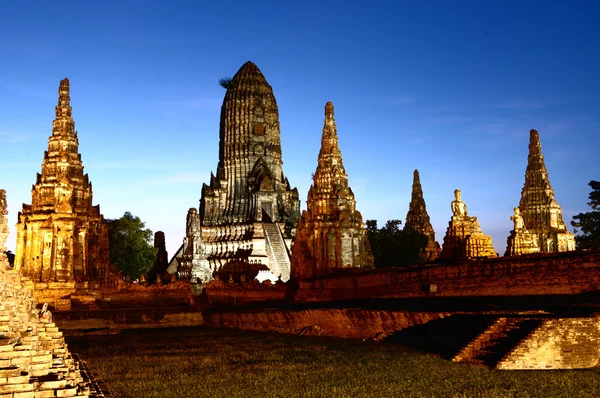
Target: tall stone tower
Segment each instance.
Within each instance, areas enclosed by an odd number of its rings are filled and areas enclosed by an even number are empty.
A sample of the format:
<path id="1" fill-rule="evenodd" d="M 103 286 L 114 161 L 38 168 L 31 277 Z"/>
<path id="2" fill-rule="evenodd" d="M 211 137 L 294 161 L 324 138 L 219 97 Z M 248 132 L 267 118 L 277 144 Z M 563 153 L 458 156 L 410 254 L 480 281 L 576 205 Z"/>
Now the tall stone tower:
<path id="1" fill-rule="evenodd" d="M 439 255 L 441 250 L 439 243 L 435 239 L 435 233 L 431 224 L 429 216 L 426 209 L 426 204 L 423 197 L 423 193 L 418 170 L 414 169 L 413 177 L 412 194 L 411 201 L 409 205 L 409 210 L 406 217 L 405 228 L 414 230 L 426 236 L 427 238 L 427 245 L 421 254 L 421 256 L 425 261 L 430 262 L 435 261 Z"/>
<path id="2" fill-rule="evenodd" d="M 513 217 L 515 224 L 515 228 L 508 240 L 507 255 L 514 255 L 524 254 L 538 251 L 543 252 L 559 252 L 575 250 L 575 242 L 574 235 L 567 230 L 562 215 L 562 209 L 555 199 L 553 190 L 549 181 L 547 171 L 541 149 L 538 131 L 531 129 L 530 136 L 528 162 L 525 175 L 525 181 L 518 209 Z M 522 225 L 517 217 L 519 212 L 522 218 Z"/>
<path id="3" fill-rule="evenodd" d="M 289 279 L 289 249 L 298 221 L 300 205 L 297 189 L 292 189 L 282 170 L 282 157 L 278 108 L 272 89 L 257 66 L 251 62 L 246 62 L 234 76 L 227 89 L 221 110 L 220 128 L 219 157 L 216 175 L 211 174 L 210 185 L 203 184 L 199 213 L 206 256 L 210 265 L 210 273 L 217 271 L 232 274 L 249 274 L 252 270 L 270 270 L 273 278 Z"/>
<path id="4" fill-rule="evenodd" d="M 364 268 L 373 266 L 373 258 L 361 214 L 356 209 L 355 197 L 348 183 L 348 178 L 343 165 L 342 156 L 338 146 L 338 138 L 334 115 L 333 103 L 328 102 L 325 107 L 325 123 L 323 128 L 321 148 L 319 153 L 317 169 L 313 176 L 313 183 L 308 191 L 307 210 L 302 212 L 292 253 L 292 275 L 297 278 L 307 278 L 329 274 L 336 269 L 345 268 Z"/>
<path id="5" fill-rule="evenodd" d="M 69 88 L 69 79 L 60 81 L 58 102 L 52 134 L 49 138 L 48 149 L 44 154 L 41 175 L 37 173 L 36 182 L 32 189 L 32 205 L 24 204 L 22 210 L 18 215 L 15 266 L 25 276 L 30 278 L 35 282 L 64 282 L 87 281 L 104 282 L 108 276 L 109 266 L 108 241 L 108 231 L 98 205 L 92 206 L 92 185 L 83 170 L 81 156 L 78 151 L 78 138 L 70 104 Z"/>

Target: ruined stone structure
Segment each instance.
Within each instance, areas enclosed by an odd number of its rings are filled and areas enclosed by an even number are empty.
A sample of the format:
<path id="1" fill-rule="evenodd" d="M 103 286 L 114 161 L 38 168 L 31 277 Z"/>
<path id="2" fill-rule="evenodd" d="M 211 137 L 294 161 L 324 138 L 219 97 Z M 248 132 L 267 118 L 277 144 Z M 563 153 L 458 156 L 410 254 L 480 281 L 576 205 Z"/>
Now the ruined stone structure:
<path id="1" fill-rule="evenodd" d="M 498 256 L 492 244 L 491 236 L 483 234 L 476 216 L 469 216 L 465 202 L 461 198 L 461 191 L 457 189 L 454 193 L 456 199 L 450 204 L 453 214 L 444 238 L 443 248 L 439 258 L 440 260 L 451 261 L 456 261 L 477 258 L 493 258 Z"/>
<path id="2" fill-rule="evenodd" d="M 427 262 L 432 262 L 436 260 L 441 251 L 439 243 L 435 239 L 435 233 L 431 224 L 429 216 L 426 209 L 426 205 L 423 197 L 423 193 L 418 170 L 414 170 L 412 193 L 411 201 L 409 205 L 409 210 L 406 217 L 405 228 L 412 229 L 426 236 L 427 238 L 427 245 L 421 254 L 422 258 Z"/>
<path id="3" fill-rule="evenodd" d="M 45 309 L 40 313 L 36 308 L 36 304 L 32 294 L 33 284 L 30 279 L 21 277 L 18 271 L 9 267 L 2 249 L 8 235 L 6 219 L 6 196 L 4 190 L 0 190 L 0 397 L 59 397 L 76 396 L 80 397 L 97 396 L 95 386 L 89 383 L 85 370 L 80 369 L 80 364 L 68 351 L 62 334 L 53 322 L 51 313 Z M 110 397 L 110 393 L 107 390 L 103 397 Z"/>
<path id="4" fill-rule="evenodd" d="M 210 265 L 210 272 L 239 273 L 268 269 L 275 276 L 287 282 L 290 274 L 289 251 L 298 221 L 300 205 L 297 189 L 292 189 L 282 170 L 282 157 L 278 108 L 272 89 L 257 66 L 251 62 L 246 62 L 234 76 L 226 92 L 221 110 L 219 156 L 216 175 L 211 174 L 210 185 L 203 184 L 199 216 L 206 257 Z M 177 271 L 182 277 L 188 278 L 180 262 Z M 181 255 L 183 246 L 175 257 Z"/>
<path id="5" fill-rule="evenodd" d="M 151 270 L 149 271 L 147 279 L 148 285 L 159 281 L 163 274 L 167 274 L 166 273 L 169 263 L 168 258 L 168 254 L 166 248 L 165 236 L 163 231 L 157 231 L 154 236 L 154 246 L 157 250 L 155 262 Z"/>
<path id="6" fill-rule="evenodd" d="M 330 274 L 333 270 L 343 268 L 358 268 L 373 267 L 373 258 L 361 214 L 356 209 L 356 203 L 354 195 L 348 184 L 348 178 L 343 165 L 342 156 L 338 146 L 338 138 L 334 115 L 333 103 L 328 102 L 325 107 L 325 121 L 316 171 L 313 176 L 313 183 L 308 191 L 307 210 L 302 211 L 292 255 L 292 275 L 298 279 Z"/>
<path id="7" fill-rule="evenodd" d="M 209 283 L 213 278 L 213 271 L 206 257 L 206 247 L 202 239 L 201 224 L 197 208 L 190 208 L 187 215 L 186 230 L 186 236 L 182 248 L 172 260 L 167 271 L 171 274 L 177 274 L 177 279 L 182 280 L 191 281 L 195 283 Z"/>
<path id="8" fill-rule="evenodd" d="M 528 162 L 525 175 L 525 183 L 522 191 L 520 203 L 518 208 L 522 217 L 522 224 L 519 229 L 515 220 L 515 227 L 509 236 L 506 254 L 511 256 L 539 252 L 559 252 L 575 250 L 575 242 L 574 235 L 567 229 L 562 216 L 562 209 L 555 199 L 553 190 L 550 184 L 541 149 L 538 131 L 531 129 L 530 136 Z M 516 209 L 513 217 L 517 216 Z"/>
<path id="9" fill-rule="evenodd" d="M 37 173 L 36 182 L 32 189 L 32 205 L 24 204 L 18 217 L 15 268 L 35 282 L 62 282 L 66 283 L 85 282 L 103 283 L 108 276 L 109 261 L 107 228 L 99 207 L 92 205 L 92 185 L 83 170 L 81 156 L 78 152 L 78 138 L 70 104 L 69 87 L 69 80 L 65 78 L 60 82 L 58 104 L 56 108 L 56 118 L 53 122 L 53 132 L 49 138 L 48 149 L 44 154 L 41 175 Z"/>

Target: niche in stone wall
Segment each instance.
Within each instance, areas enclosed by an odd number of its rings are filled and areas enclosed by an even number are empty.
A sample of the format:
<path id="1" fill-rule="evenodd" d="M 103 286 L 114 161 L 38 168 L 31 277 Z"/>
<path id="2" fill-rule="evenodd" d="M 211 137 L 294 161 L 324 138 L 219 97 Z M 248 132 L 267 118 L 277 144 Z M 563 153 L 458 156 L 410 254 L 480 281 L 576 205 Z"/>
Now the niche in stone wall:
<path id="1" fill-rule="evenodd" d="M 253 134 L 256 135 L 264 135 L 266 131 L 265 126 L 264 124 L 260 123 L 256 123 L 253 128 Z"/>

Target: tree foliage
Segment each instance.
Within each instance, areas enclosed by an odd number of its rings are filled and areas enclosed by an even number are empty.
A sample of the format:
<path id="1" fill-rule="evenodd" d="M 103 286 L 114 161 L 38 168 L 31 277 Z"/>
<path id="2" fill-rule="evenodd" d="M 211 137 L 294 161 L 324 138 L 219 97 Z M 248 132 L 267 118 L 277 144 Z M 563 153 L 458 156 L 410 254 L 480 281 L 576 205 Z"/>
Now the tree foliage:
<path id="1" fill-rule="evenodd" d="M 400 229 L 401 220 L 388 220 L 384 227 L 377 229 L 377 220 L 367 220 L 366 224 L 369 241 L 374 257 L 375 267 L 380 268 L 405 266 L 423 263 L 420 254 L 427 244 L 427 239 L 423 234 L 411 229 Z"/>
<path id="2" fill-rule="evenodd" d="M 224 88 L 227 89 L 231 86 L 232 78 L 227 76 L 219 79 L 219 85 Z"/>
<path id="3" fill-rule="evenodd" d="M 153 234 L 151 230 L 145 228 L 145 223 L 138 217 L 134 216 L 129 212 L 125 212 L 121 218 L 117 219 L 109 219 L 105 221 L 108 225 L 110 262 L 117 266 L 124 276 L 128 276 L 133 280 L 139 278 L 141 274 L 147 274 L 153 265 L 156 257 L 157 250 L 153 246 L 152 242 Z"/>
<path id="4" fill-rule="evenodd" d="M 589 195 L 590 202 L 587 203 L 591 207 L 592 211 L 575 215 L 571 224 L 574 228 L 576 235 L 577 249 L 593 249 L 600 248 L 600 182 L 593 180 L 588 184 L 592 189 Z"/>

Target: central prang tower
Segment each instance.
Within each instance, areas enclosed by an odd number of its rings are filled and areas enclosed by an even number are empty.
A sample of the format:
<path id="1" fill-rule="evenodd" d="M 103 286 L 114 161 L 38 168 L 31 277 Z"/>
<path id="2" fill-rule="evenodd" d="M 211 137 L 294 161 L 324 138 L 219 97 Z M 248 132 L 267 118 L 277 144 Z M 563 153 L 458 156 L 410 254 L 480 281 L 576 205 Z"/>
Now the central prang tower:
<path id="1" fill-rule="evenodd" d="M 226 93 L 221 110 L 220 128 L 219 159 L 216 177 L 211 175 L 210 186 L 203 184 L 200 206 L 200 218 L 203 226 L 228 225 L 242 223 L 265 222 L 296 223 L 299 216 L 299 202 L 297 190 L 292 190 L 282 172 L 282 159 L 278 107 L 271 87 L 256 65 L 247 61 L 235 75 L 231 81 Z"/>
<path id="2" fill-rule="evenodd" d="M 216 271 L 224 278 L 239 280 L 251 278 L 262 270 L 262 278 L 288 280 L 290 275 L 290 250 L 300 212 L 300 203 L 297 188 L 292 189 L 282 170 L 282 157 L 278 108 L 272 89 L 259 69 L 254 63 L 247 61 L 233 77 L 227 89 L 221 110 L 220 123 L 219 161 L 215 177 L 211 172 L 210 185 L 203 184 L 200 204 L 199 219 L 202 241 L 195 240 L 198 250 L 208 262 L 191 263 L 186 267 L 181 261 L 177 266 L 179 278 L 205 283 L 213 277 L 207 277 Z M 173 271 L 176 265 L 172 262 L 169 268 Z"/>

